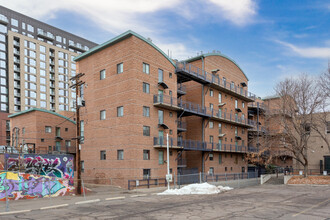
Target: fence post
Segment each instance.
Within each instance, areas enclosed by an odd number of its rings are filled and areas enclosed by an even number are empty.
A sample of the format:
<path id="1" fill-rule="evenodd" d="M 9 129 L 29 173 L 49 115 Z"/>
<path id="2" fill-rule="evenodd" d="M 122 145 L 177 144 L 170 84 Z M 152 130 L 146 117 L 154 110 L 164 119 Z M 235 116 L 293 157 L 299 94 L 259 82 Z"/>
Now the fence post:
<path id="1" fill-rule="evenodd" d="M 237 177 L 238 184 L 238 188 L 240 188 L 240 175 L 238 173 L 238 179 Z"/>
<path id="2" fill-rule="evenodd" d="M 85 201 L 86 199 L 84 186 L 84 183 L 82 179 L 81 178 L 83 192 L 84 198 Z"/>
<path id="3" fill-rule="evenodd" d="M 148 176 L 147 183 L 149 189 L 150 187 L 150 185 L 149 178 Z"/>
<path id="4" fill-rule="evenodd" d="M 200 179 L 200 183 L 202 183 L 202 173 L 200 171 L 200 176 L 199 174 Z"/>
<path id="5" fill-rule="evenodd" d="M 176 189 L 176 174 L 174 170 L 174 179 L 173 177 L 174 181 L 174 189 Z"/>
<path id="6" fill-rule="evenodd" d="M 5 190 L 6 200 L 6 212 L 9 212 L 9 204 L 8 193 L 7 184 L 8 186 L 7 181 L 7 173 L 6 171 L 5 183 L 4 181 L 5 185 L 4 183 Z"/>
<path id="7" fill-rule="evenodd" d="M 225 181 L 227 181 L 227 173 L 225 173 Z"/>

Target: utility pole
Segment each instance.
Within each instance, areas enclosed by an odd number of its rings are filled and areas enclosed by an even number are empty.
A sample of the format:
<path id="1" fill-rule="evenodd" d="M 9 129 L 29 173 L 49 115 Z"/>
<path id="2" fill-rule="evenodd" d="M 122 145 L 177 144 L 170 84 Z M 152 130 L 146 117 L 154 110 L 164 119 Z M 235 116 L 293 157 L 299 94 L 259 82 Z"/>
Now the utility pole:
<path id="1" fill-rule="evenodd" d="M 77 170 L 77 180 L 78 178 L 77 185 L 77 194 L 81 195 L 81 169 L 80 144 L 80 138 L 81 140 L 80 133 L 80 114 L 79 109 L 80 111 L 80 106 L 78 102 L 80 100 L 80 94 L 79 87 L 85 83 L 79 79 L 86 74 L 82 73 L 80 73 L 70 79 L 72 81 L 72 85 L 69 87 L 71 88 L 75 87 L 76 93 L 76 150 Z"/>

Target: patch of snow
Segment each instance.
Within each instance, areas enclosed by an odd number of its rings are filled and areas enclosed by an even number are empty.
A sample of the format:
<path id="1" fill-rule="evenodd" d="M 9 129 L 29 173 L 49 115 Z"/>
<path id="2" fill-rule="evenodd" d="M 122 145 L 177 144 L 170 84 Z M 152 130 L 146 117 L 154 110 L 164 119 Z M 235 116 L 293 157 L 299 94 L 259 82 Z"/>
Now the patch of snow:
<path id="1" fill-rule="evenodd" d="M 234 189 L 233 188 L 226 186 L 228 187 L 219 186 L 215 186 L 207 183 L 204 183 L 200 184 L 191 184 L 183 187 L 179 189 L 170 189 L 156 195 L 181 195 L 200 194 L 218 194 L 218 193 L 230 190 Z"/>

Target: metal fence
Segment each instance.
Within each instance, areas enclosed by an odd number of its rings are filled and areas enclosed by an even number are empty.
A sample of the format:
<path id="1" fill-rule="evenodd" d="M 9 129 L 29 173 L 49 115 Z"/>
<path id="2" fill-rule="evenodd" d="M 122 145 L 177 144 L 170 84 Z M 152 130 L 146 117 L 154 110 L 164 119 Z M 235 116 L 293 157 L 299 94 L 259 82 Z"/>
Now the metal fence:
<path id="1" fill-rule="evenodd" d="M 253 180 L 247 184 L 251 185 L 255 185 L 259 184 L 258 176 L 258 172 L 234 173 L 211 174 L 207 173 L 203 173 L 199 173 L 187 174 L 173 174 L 173 182 L 169 184 L 175 188 L 179 188 L 184 185 L 198 183 L 202 183 L 209 182 L 207 183 L 218 184 L 216 183 L 227 185 L 234 187 L 238 187 L 246 185 L 243 181 L 249 180 Z M 149 188 L 152 186 L 167 186 L 167 182 L 165 178 L 152 178 L 148 179 L 144 179 L 128 180 L 128 190 L 139 188 Z"/>

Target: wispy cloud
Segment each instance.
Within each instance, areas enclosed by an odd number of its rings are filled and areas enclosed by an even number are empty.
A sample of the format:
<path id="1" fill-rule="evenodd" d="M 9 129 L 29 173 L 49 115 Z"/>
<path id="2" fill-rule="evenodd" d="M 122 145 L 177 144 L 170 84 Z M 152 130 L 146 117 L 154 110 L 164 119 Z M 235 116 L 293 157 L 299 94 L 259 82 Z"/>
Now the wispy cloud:
<path id="1" fill-rule="evenodd" d="M 224 0 L 208 0 L 215 5 L 218 10 L 217 16 L 220 16 L 236 25 L 241 26 L 245 25 L 252 21 L 253 17 L 257 14 L 257 5 L 255 1 L 251 0 L 230 0 L 232 1 Z"/>
<path id="2" fill-rule="evenodd" d="M 284 46 L 290 50 L 290 51 L 299 56 L 307 58 L 319 58 L 323 59 L 326 58 L 326 59 L 330 58 L 330 47 L 299 47 L 290 43 L 278 40 L 274 40 L 278 43 Z"/>
<path id="3" fill-rule="evenodd" d="M 172 38 L 173 34 L 172 25 L 173 27 L 173 17 L 174 15 L 181 25 L 190 25 L 195 22 L 199 22 L 201 17 L 206 19 L 202 21 L 208 22 L 215 17 L 206 10 L 211 6 L 217 12 L 216 16 L 229 21 L 232 25 L 242 26 L 248 24 L 256 13 L 256 3 L 252 0 L 234 0 L 230 1 L 224 0 L 207 0 L 207 3 L 202 0 L 193 1 L 187 0 L 95 0 L 79 0 L 78 4 L 76 0 L 35 0 L 31 1 L 21 0 L 0 0 L 0 4 L 4 6 L 20 12 L 29 16 L 46 21 L 57 17 L 59 13 L 65 11 L 71 13 L 79 14 L 100 28 L 114 35 L 120 34 L 130 29 L 136 31 L 144 36 L 152 38 L 157 45 L 167 53 L 168 49 L 172 51 L 173 57 L 180 59 L 185 59 L 191 51 L 195 51 L 194 46 L 178 39 Z"/>

